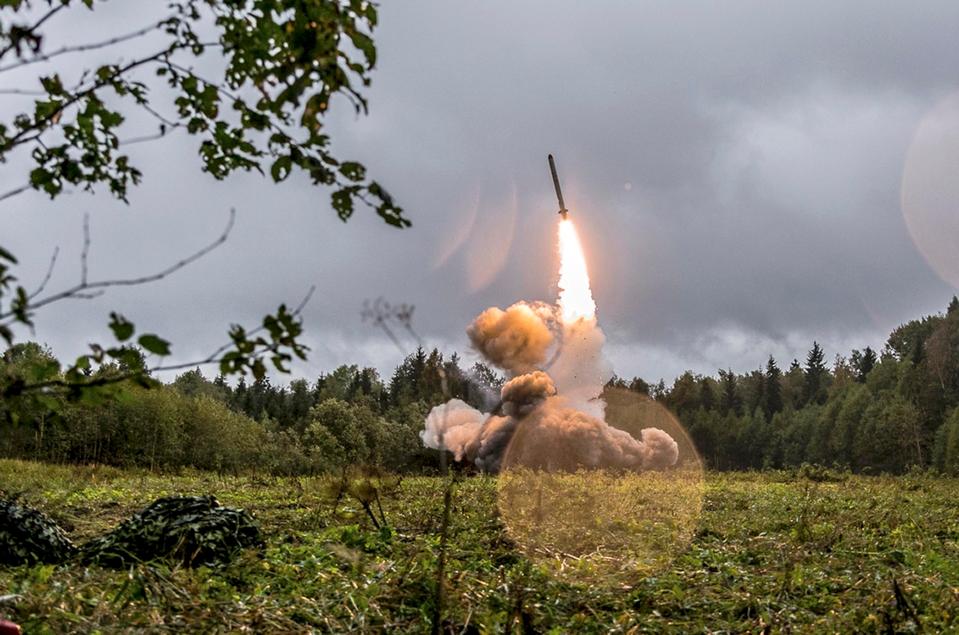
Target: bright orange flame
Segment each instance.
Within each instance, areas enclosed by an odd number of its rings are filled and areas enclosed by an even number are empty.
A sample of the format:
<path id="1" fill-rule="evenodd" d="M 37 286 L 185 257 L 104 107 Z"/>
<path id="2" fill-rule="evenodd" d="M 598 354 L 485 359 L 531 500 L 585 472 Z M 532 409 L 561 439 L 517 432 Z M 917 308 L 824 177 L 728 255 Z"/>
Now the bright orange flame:
<path id="1" fill-rule="evenodd" d="M 567 218 L 559 222 L 560 275 L 559 280 L 559 302 L 564 323 L 568 324 L 582 318 L 591 319 L 595 317 L 596 306 L 591 293 L 587 268 L 581 244 L 572 221 Z"/>

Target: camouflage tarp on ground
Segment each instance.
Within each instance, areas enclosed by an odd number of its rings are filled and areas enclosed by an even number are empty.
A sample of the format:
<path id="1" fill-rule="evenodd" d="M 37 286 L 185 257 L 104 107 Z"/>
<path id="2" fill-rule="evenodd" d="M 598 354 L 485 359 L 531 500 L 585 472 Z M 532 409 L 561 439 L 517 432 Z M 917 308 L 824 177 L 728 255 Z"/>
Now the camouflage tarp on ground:
<path id="1" fill-rule="evenodd" d="M 238 549 L 262 545 L 260 533 L 251 516 L 243 510 L 224 507 L 212 496 L 170 497 L 158 499 L 109 533 L 84 545 L 81 549 L 81 560 L 109 566 L 122 566 L 133 562 L 160 559 L 171 559 L 190 566 L 227 562 Z"/>
<path id="2" fill-rule="evenodd" d="M 76 548 L 56 522 L 51 518 L 42 512 L 8 500 L 0 500 L 0 564 L 8 564 L 12 565 L 42 563 L 58 563 L 70 557 L 76 552 Z"/>

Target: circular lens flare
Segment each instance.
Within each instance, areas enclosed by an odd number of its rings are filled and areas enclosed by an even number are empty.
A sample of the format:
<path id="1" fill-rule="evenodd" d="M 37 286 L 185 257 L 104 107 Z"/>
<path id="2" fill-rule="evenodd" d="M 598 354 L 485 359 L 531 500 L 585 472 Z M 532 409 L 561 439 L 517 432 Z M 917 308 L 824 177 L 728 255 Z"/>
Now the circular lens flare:
<path id="1" fill-rule="evenodd" d="M 955 287 L 959 287 L 959 221 L 959 131 L 959 91 L 939 102 L 922 120 L 917 129 L 906 156 L 903 173 L 901 196 L 902 210 L 907 227 L 915 245 L 933 270 L 945 281 Z"/>
<path id="2" fill-rule="evenodd" d="M 522 553 L 546 572 L 566 582 L 620 588 L 632 587 L 644 578 L 667 568 L 692 540 L 702 512 L 705 485 L 703 465 L 688 434 L 678 420 L 659 403 L 641 394 L 623 390 L 606 390 L 606 422 L 639 439 L 644 428 L 656 427 L 668 433 L 679 444 L 679 459 L 675 466 L 660 470 L 633 471 L 606 464 L 591 468 L 544 469 L 525 460 L 531 453 L 523 444 L 536 441 L 526 435 L 521 421 L 513 438 L 497 481 L 499 511 L 508 535 Z M 534 456 L 557 452 L 555 464 L 564 465 L 561 447 L 535 449 Z"/>

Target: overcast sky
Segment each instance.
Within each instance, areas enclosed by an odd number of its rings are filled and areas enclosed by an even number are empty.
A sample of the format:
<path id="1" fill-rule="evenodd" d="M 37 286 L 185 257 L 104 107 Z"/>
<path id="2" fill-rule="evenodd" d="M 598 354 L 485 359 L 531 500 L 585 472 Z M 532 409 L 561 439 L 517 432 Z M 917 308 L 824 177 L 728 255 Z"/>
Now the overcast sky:
<path id="1" fill-rule="evenodd" d="M 126 205 L 78 192 L 51 203 L 36 192 L 0 203 L 1 243 L 21 257 L 23 281 L 39 282 L 54 246 L 62 252 L 51 290 L 76 279 L 83 211 L 92 214 L 91 277 L 146 274 L 212 241 L 235 207 L 238 223 L 228 243 L 202 261 L 159 283 L 47 309 L 38 317 L 36 337 L 64 357 L 82 353 L 88 341 L 109 341 L 105 325 L 111 309 L 173 341 L 176 361 L 200 358 L 223 341 L 230 322 L 251 323 L 283 301 L 295 304 L 312 284 L 318 291 L 303 315 L 312 356 L 293 373 L 311 378 L 344 362 L 376 366 L 387 375 L 403 353 L 359 316 L 365 298 L 415 304 L 414 327 L 428 345 L 468 354 L 464 327 L 486 306 L 555 297 L 556 204 L 545 161 L 548 151 L 556 155 L 567 201 L 582 236 L 610 356 L 619 375 L 671 379 L 686 369 L 709 374 L 724 366 L 747 372 L 773 353 L 784 367 L 818 340 L 830 355 L 866 345 L 881 347 L 889 331 L 901 322 L 944 309 L 959 280 L 959 206 L 959 55 L 959 2 L 850 1 L 606 2 L 405 1 L 384 3 L 375 37 L 380 51 L 367 117 L 357 118 L 342 101 L 329 122 L 337 156 L 360 159 L 406 209 L 415 226 L 403 232 L 386 226 L 366 209 L 343 225 L 329 206 L 329 193 L 296 176 L 279 187 L 253 174 L 218 182 L 199 171 L 196 137 L 178 136 L 130 148 L 146 176 Z M 84 42 L 112 29 L 125 33 L 147 22 L 141 9 L 108 2 L 95 15 L 50 24 L 65 42 Z M 22 164 L 2 167 L 3 192 L 25 180 Z M 6 97 L 4 122 L 24 103 Z"/>

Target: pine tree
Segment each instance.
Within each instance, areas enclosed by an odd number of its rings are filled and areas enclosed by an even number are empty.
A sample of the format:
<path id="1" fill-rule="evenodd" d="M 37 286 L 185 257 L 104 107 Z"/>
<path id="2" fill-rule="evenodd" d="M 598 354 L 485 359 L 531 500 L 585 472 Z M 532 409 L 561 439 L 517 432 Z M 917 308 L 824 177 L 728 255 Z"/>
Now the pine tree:
<path id="1" fill-rule="evenodd" d="M 661 378 L 657 384 L 651 388 L 651 394 L 652 398 L 658 401 L 661 401 L 665 399 L 667 391 L 664 379 Z"/>
<path id="2" fill-rule="evenodd" d="M 745 411 L 747 415 L 754 413 L 757 408 L 763 409 L 765 402 L 766 381 L 765 372 L 761 366 L 759 369 L 751 372 L 745 379 L 748 383 L 746 404 Z"/>
<path id="3" fill-rule="evenodd" d="M 781 385 L 782 373 L 777 364 L 774 358 L 770 356 L 767 362 L 765 372 L 766 382 L 763 409 L 766 415 L 767 421 L 783 409 L 782 387 Z"/>
<path id="4" fill-rule="evenodd" d="M 626 389 L 627 387 L 625 380 L 614 373 L 612 377 L 609 379 L 605 385 L 605 388 L 612 389 Z"/>
<path id="5" fill-rule="evenodd" d="M 701 377 L 699 380 L 699 387 L 700 403 L 704 410 L 709 411 L 715 407 L 715 396 L 711 378 L 705 377 Z"/>
<path id="6" fill-rule="evenodd" d="M 303 379 L 298 379 L 290 382 L 289 401 L 287 412 L 292 424 L 301 424 L 305 426 L 306 418 L 310 410 L 313 405 L 313 401 L 307 381 Z"/>
<path id="7" fill-rule="evenodd" d="M 737 385 L 737 379 L 731 369 L 725 370 L 719 369 L 721 393 L 721 410 L 724 416 L 732 412 L 737 415 L 741 414 L 741 410 L 742 404 Z"/>
<path id="8" fill-rule="evenodd" d="M 825 355 L 823 350 L 815 340 L 813 346 L 807 355 L 804 373 L 803 396 L 803 403 L 809 403 L 820 404 L 825 400 L 828 371 L 824 361 Z"/>
<path id="9" fill-rule="evenodd" d="M 630 391 L 649 396 L 650 394 L 650 385 L 641 378 L 639 377 L 634 377 L 629 383 L 628 388 Z"/>
<path id="10" fill-rule="evenodd" d="M 850 358 L 850 362 L 856 374 L 856 381 L 864 384 L 869 373 L 875 366 L 878 360 L 874 350 L 867 346 L 863 351 L 854 350 Z"/>

